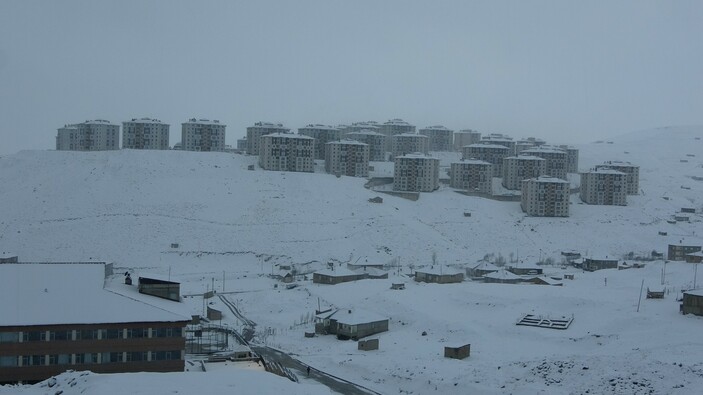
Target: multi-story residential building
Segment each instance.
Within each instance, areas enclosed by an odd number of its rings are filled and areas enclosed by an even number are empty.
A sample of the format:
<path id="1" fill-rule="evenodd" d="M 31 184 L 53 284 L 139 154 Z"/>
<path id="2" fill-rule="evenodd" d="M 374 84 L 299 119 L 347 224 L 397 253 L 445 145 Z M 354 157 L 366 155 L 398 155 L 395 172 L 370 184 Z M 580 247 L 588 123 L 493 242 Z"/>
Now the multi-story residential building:
<path id="1" fill-rule="evenodd" d="M 240 139 L 237 139 L 237 143 L 236 148 L 238 152 L 243 153 L 247 152 L 248 146 L 248 141 L 246 136 Z"/>
<path id="2" fill-rule="evenodd" d="M 603 168 L 608 168 L 616 170 L 625 173 L 627 176 L 627 180 L 626 193 L 629 195 L 637 195 L 639 192 L 639 166 L 631 164 L 630 162 L 616 161 L 608 161 L 601 165 L 596 166 L 596 169 Z"/>
<path id="3" fill-rule="evenodd" d="M 277 133 L 273 134 L 261 136 L 260 143 L 259 164 L 261 168 L 268 170 L 300 172 L 314 172 L 314 163 L 315 139 L 309 136 L 284 133 Z"/>
<path id="4" fill-rule="evenodd" d="M 122 123 L 122 147 L 125 149 L 141 149 L 164 150 L 169 149 L 169 124 L 166 124 L 157 119 L 143 118 L 137 119 L 135 118 L 130 121 L 126 121 Z"/>
<path id="5" fill-rule="evenodd" d="M 577 148 L 571 146 L 565 145 L 560 145 L 559 148 L 565 151 L 567 155 L 567 173 L 578 173 L 579 151 Z"/>
<path id="6" fill-rule="evenodd" d="M 435 151 L 448 152 L 452 150 L 453 142 L 453 131 L 441 125 L 429 126 L 419 130 L 419 134 L 427 136 L 429 139 L 429 151 Z"/>
<path id="7" fill-rule="evenodd" d="M 493 166 L 491 163 L 474 159 L 462 159 L 461 161 L 451 163 L 450 168 L 450 186 L 455 188 L 482 192 L 488 194 L 492 193 Z"/>
<path id="8" fill-rule="evenodd" d="M 316 124 L 310 124 L 306 126 L 298 129 L 298 134 L 311 137 L 315 139 L 315 159 L 325 159 L 325 146 L 328 142 L 341 140 L 342 130 L 332 126 Z"/>
<path id="9" fill-rule="evenodd" d="M 674 261 L 686 261 L 686 255 L 702 251 L 703 242 L 700 240 L 679 238 L 672 242 L 668 244 L 668 250 L 667 259 Z"/>
<path id="10" fill-rule="evenodd" d="M 380 128 L 377 122 L 371 121 L 367 121 L 365 122 L 356 122 L 349 125 L 339 125 L 338 129 L 342 130 L 343 136 L 350 133 L 355 133 L 363 131 L 370 131 L 379 132 Z"/>
<path id="11" fill-rule="evenodd" d="M 352 140 L 343 140 L 326 143 L 325 169 L 328 173 L 356 177 L 368 177 L 369 173 L 369 147 L 367 144 Z"/>
<path id="12" fill-rule="evenodd" d="M 569 216 L 569 208 L 570 186 L 569 182 L 562 179 L 545 176 L 524 180 L 522 182 L 521 209 L 530 216 L 559 217 L 565 217 Z"/>
<path id="13" fill-rule="evenodd" d="M 503 159 L 503 174 L 502 185 L 507 189 L 514 190 L 518 190 L 522 188 L 522 181 L 528 179 L 537 178 L 546 174 L 546 160 L 535 156 L 520 155 L 521 156 L 512 156 Z"/>
<path id="14" fill-rule="evenodd" d="M 592 170 L 588 172 L 581 173 L 580 197 L 582 201 L 588 204 L 603 205 L 626 205 L 627 175 L 619 171 L 611 169 L 602 168 Z"/>
<path id="15" fill-rule="evenodd" d="M 429 151 L 429 138 L 425 135 L 410 133 L 393 135 L 391 138 L 392 142 L 392 158 L 411 153 L 420 153 L 427 154 Z"/>
<path id="16" fill-rule="evenodd" d="M 462 159 L 468 159 L 472 158 L 488 162 L 493 165 L 493 177 L 501 177 L 503 172 L 502 167 L 503 159 L 511 155 L 511 149 L 503 145 L 491 144 L 484 144 L 481 143 L 477 144 L 473 144 L 463 147 L 462 154 Z"/>
<path id="17" fill-rule="evenodd" d="M 61 150 L 84 151 L 119 150 L 119 125 L 111 123 L 105 120 L 90 120 L 82 123 L 67 125 L 58 129 L 58 133 L 56 139 L 56 149 Z"/>
<path id="18" fill-rule="evenodd" d="M 463 147 L 468 145 L 475 144 L 479 143 L 481 139 L 481 134 L 480 132 L 468 129 L 467 129 L 454 132 L 454 149 L 459 152 L 462 152 Z"/>
<path id="19" fill-rule="evenodd" d="M 392 151 L 392 142 L 391 137 L 398 134 L 412 134 L 416 133 L 416 127 L 406 122 L 401 119 L 392 119 L 380 125 L 379 124 L 380 130 L 378 131 L 386 136 L 386 146 L 385 151 Z"/>
<path id="20" fill-rule="evenodd" d="M 276 124 L 268 122 L 257 122 L 252 126 L 247 127 L 246 144 L 247 142 L 246 153 L 250 155 L 260 155 L 260 138 L 265 135 L 279 133 L 289 133 L 290 129 L 279 123 Z"/>
<path id="21" fill-rule="evenodd" d="M 509 152 L 510 156 L 516 155 L 516 142 L 510 137 L 506 135 L 498 133 L 492 133 L 481 137 L 480 143 L 485 144 L 497 145 L 501 145 L 509 148 Z"/>
<path id="22" fill-rule="evenodd" d="M 415 154 L 409 154 L 395 157 L 394 172 L 394 179 L 393 190 L 400 191 L 431 192 L 439 188 L 439 159 L 427 155 Z"/>
<path id="23" fill-rule="evenodd" d="M 538 146 L 522 151 L 519 155 L 525 155 L 539 157 L 546 160 L 546 175 L 566 180 L 567 178 L 567 153 L 562 149 L 546 146 Z"/>
<path id="24" fill-rule="evenodd" d="M 344 137 L 367 144 L 369 147 L 369 161 L 386 161 L 386 136 L 371 129 L 365 129 L 359 131 L 347 133 Z"/>
<path id="25" fill-rule="evenodd" d="M 106 267 L 105 263 L 86 262 L 82 263 L 10 263 L 0 265 L 0 330 L 0 384 L 19 382 L 31 383 L 43 380 L 68 370 L 88 370 L 98 373 L 147 372 L 183 372 L 185 363 L 185 327 L 192 319 L 171 310 L 184 311 L 178 302 L 165 302 L 138 293 L 136 289 L 123 284 L 126 297 L 114 290 L 104 289 Z"/>
<path id="26" fill-rule="evenodd" d="M 182 123 L 182 132 L 181 149 L 187 151 L 203 151 L 222 152 L 225 148 L 225 139 L 226 125 L 221 123 L 217 120 L 198 119 L 192 118 L 189 121 Z"/>

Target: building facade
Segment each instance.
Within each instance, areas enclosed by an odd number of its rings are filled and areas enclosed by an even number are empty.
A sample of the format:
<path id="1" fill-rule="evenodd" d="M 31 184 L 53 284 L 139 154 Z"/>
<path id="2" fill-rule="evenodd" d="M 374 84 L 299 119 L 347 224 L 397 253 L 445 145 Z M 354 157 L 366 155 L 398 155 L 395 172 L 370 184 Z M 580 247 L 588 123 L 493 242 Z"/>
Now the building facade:
<path id="1" fill-rule="evenodd" d="M 502 167 L 503 159 L 510 156 L 510 148 L 503 145 L 489 144 L 474 144 L 463 147 L 462 154 L 462 159 L 476 159 L 491 163 L 493 166 L 493 177 L 501 177 L 503 171 Z"/>
<path id="2" fill-rule="evenodd" d="M 458 161 L 450 164 L 450 187 L 454 188 L 480 192 L 488 194 L 492 194 L 493 164 L 484 161 L 472 159 Z"/>
<path id="3" fill-rule="evenodd" d="M 401 119 L 392 119 L 379 125 L 379 132 L 386 136 L 386 144 L 385 151 L 392 151 L 392 144 L 391 137 L 398 134 L 416 134 L 416 127 L 406 122 Z"/>
<path id="4" fill-rule="evenodd" d="M 198 119 L 193 118 L 182 124 L 182 132 L 181 149 L 188 151 L 221 152 L 225 150 L 225 139 L 226 125 L 222 124 L 217 120 Z"/>
<path id="5" fill-rule="evenodd" d="M 356 122 L 349 125 L 339 125 L 338 127 L 342 132 L 343 136 L 352 133 L 357 133 L 363 131 L 367 131 L 380 132 L 380 128 L 378 123 L 373 121 L 367 121 L 365 122 Z"/>
<path id="6" fill-rule="evenodd" d="M 570 191 L 568 182 L 558 178 L 542 176 L 540 177 L 522 181 L 521 209 L 529 216 L 551 217 L 569 217 L 569 203 Z"/>
<path id="7" fill-rule="evenodd" d="M 119 149 L 119 125 L 113 124 L 105 120 L 90 120 L 82 123 L 67 125 L 58 129 L 56 140 L 56 150 L 89 151 L 116 150 Z"/>
<path id="8" fill-rule="evenodd" d="M 345 134 L 345 138 L 361 142 L 367 144 L 369 147 L 369 161 L 386 161 L 386 136 L 373 130 L 367 129 L 366 129 Z"/>
<path id="9" fill-rule="evenodd" d="M 393 191 L 431 192 L 439 188 L 439 159 L 425 155 L 415 154 L 408 154 L 395 158 Z"/>
<path id="10" fill-rule="evenodd" d="M 156 119 L 144 118 L 136 119 L 137 118 L 122 123 L 122 147 L 125 149 L 140 149 L 169 150 L 169 125 L 164 123 Z"/>
<path id="11" fill-rule="evenodd" d="M 546 160 L 538 157 L 525 155 L 518 156 L 512 156 L 503 159 L 503 175 L 502 184 L 506 189 L 513 190 L 520 190 L 522 187 L 522 181 L 527 179 L 536 178 L 546 174 Z"/>
<path id="12" fill-rule="evenodd" d="M 468 145 L 475 144 L 479 143 L 481 139 L 481 134 L 480 132 L 468 129 L 467 129 L 454 132 L 454 149 L 459 152 L 462 152 L 463 147 Z"/>
<path id="13" fill-rule="evenodd" d="M 485 144 L 497 145 L 501 145 L 509 148 L 510 156 L 516 155 L 516 142 L 510 137 L 506 135 L 497 133 L 492 133 L 487 135 L 482 136 L 480 143 Z"/>
<path id="14" fill-rule="evenodd" d="M 680 239 L 677 242 L 668 244 L 668 248 L 667 259 L 674 261 L 686 261 L 686 255 L 694 253 L 702 251 L 702 245 L 700 241 L 696 241 Z"/>
<path id="15" fill-rule="evenodd" d="M 308 136 L 285 133 L 276 133 L 260 137 L 261 144 L 259 158 L 259 166 L 266 170 L 304 172 L 314 172 L 314 163 L 315 139 Z"/>
<path id="16" fill-rule="evenodd" d="M 583 202 L 588 204 L 603 205 L 626 205 L 626 174 L 615 170 L 602 168 L 602 169 L 593 170 L 588 172 L 581 173 L 580 197 Z"/>
<path id="17" fill-rule="evenodd" d="M 601 165 L 596 166 L 596 169 L 603 169 L 608 168 L 619 171 L 627 175 L 626 180 L 626 193 L 629 195 L 639 195 L 639 166 L 631 164 L 630 162 L 616 161 L 608 161 Z"/>
<path id="18" fill-rule="evenodd" d="M 276 124 L 268 122 L 257 122 L 252 126 L 247 127 L 246 141 L 246 153 L 250 155 L 259 155 L 261 143 L 260 140 L 261 136 L 279 133 L 289 133 L 291 129 L 284 127 L 281 123 Z"/>
<path id="19" fill-rule="evenodd" d="M 533 156 L 542 158 L 546 160 L 546 175 L 565 180 L 567 179 L 567 154 L 564 150 L 552 147 L 544 146 L 538 146 L 522 151 L 521 155 Z"/>
<path id="20" fill-rule="evenodd" d="M 431 126 L 419 130 L 419 134 L 427 136 L 429 139 L 429 151 L 436 151 L 447 152 L 452 151 L 453 143 L 453 131 L 441 125 Z"/>
<path id="21" fill-rule="evenodd" d="M 429 154 L 429 138 L 425 135 L 410 133 L 405 134 L 399 134 L 391 137 L 392 143 L 392 158 L 412 153 L 418 153 Z"/>
<path id="22" fill-rule="evenodd" d="M 578 173 L 579 154 L 579 150 L 574 147 L 566 145 L 560 145 L 559 148 L 565 151 L 567 155 L 567 173 Z"/>
<path id="23" fill-rule="evenodd" d="M 325 146 L 328 142 L 341 140 L 342 130 L 332 126 L 316 124 L 310 124 L 306 126 L 298 129 L 298 134 L 311 137 L 315 139 L 315 154 L 314 158 L 320 160 L 325 159 Z"/>
<path id="24" fill-rule="evenodd" d="M 326 144 L 325 169 L 328 173 L 339 175 L 344 175 L 354 177 L 368 177 L 369 173 L 369 145 L 351 140 L 343 140 L 341 141 L 330 142 Z"/>

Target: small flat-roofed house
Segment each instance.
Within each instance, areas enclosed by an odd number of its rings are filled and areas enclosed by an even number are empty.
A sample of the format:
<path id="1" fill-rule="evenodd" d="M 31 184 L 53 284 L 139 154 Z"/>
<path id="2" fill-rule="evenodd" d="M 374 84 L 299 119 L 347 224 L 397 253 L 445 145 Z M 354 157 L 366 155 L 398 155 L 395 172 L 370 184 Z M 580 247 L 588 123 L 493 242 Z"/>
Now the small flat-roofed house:
<path id="1" fill-rule="evenodd" d="M 486 283 L 495 283 L 516 284 L 522 282 L 522 277 L 521 277 L 510 272 L 505 269 L 501 269 L 498 271 L 486 274 L 482 277 Z"/>
<path id="2" fill-rule="evenodd" d="M 618 269 L 619 260 L 605 257 L 587 257 L 583 259 L 582 269 L 589 271 L 593 271 L 607 269 Z"/>
<path id="3" fill-rule="evenodd" d="M 546 276 L 535 276 L 526 278 L 525 279 L 526 282 L 538 285 L 563 286 L 563 282 L 559 280 L 556 280 L 550 277 Z"/>
<path id="4" fill-rule="evenodd" d="M 313 273 L 313 283 L 326 284 L 337 284 L 345 282 L 355 281 L 367 278 L 367 275 L 363 273 L 358 273 L 345 268 L 336 268 L 335 270 L 331 270 L 327 269 L 318 271 Z"/>
<path id="5" fill-rule="evenodd" d="M 154 299 L 158 302 L 180 304 L 139 295 L 136 291 L 128 297 L 111 290 L 104 289 L 105 263 L 24 263 L 0 265 L 0 329 L 0 383 L 40 381 L 68 370 L 89 370 L 100 373 L 139 372 L 166 372 L 183 371 L 185 347 L 184 327 L 191 321 L 190 317 L 172 312 L 161 306 L 150 304 L 148 299 Z"/>
<path id="6" fill-rule="evenodd" d="M 355 340 L 378 333 L 388 331 L 389 318 L 388 318 L 372 312 L 355 309 L 340 309 L 322 316 L 317 317 L 318 321 L 321 320 L 325 331 L 330 334 L 336 334 L 339 340 L 343 340 L 350 339 Z"/>
<path id="7" fill-rule="evenodd" d="M 450 268 L 443 268 L 441 269 L 424 269 L 415 271 L 415 275 L 414 278 L 416 282 L 422 282 L 443 284 L 450 283 L 461 283 L 464 279 L 464 272 Z"/>
<path id="8" fill-rule="evenodd" d="M 703 316 L 703 290 L 691 290 L 683 293 L 683 300 L 680 306 L 680 311 L 684 314 L 692 314 L 700 316 Z"/>

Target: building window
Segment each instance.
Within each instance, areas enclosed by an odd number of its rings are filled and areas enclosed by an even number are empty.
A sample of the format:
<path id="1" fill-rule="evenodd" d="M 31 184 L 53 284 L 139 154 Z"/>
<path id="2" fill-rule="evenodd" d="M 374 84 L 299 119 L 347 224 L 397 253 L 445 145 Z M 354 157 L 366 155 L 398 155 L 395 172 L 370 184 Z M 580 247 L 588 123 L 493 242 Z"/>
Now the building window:
<path id="1" fill-rule="evenodd" d="M 156 361 L 171 360 L 177 360 L 181 359 L 181 352 L 177 350 L 173 351 L 162 351 L 152 352 L 152 360 Z"/>
<path id="2" fill-rule="evenodd" d="M 127 338 L 147 338 L 148 336 L 148 328 L 131 328 L 127 329 Z"/>
<path id="3" fill-rule="evenodd" d="M 13 367 L 18 365 L 18 357 L 16 356 L 0 356 L 0 367 Z"/>
<path id="4" fill-rule="evenodd" d="M 33 355 L 29 356 L 22 356 L 22 365 L 25 366 L 38 366 L 45 365 L 44 356 L 45 355 Z"/>
<path id="5" fill-rule="evenodd" d="M 123 361 L 122 356 L 122 352 L 103 352 L 101 358 L 102 356 L 101 362 L 104 363 L 116 363 L 121 362 Z"/>
<path id="6" fill-rule="evenodd" d="M 98 338 L 98 330 L 94 329 L 86 329 L 88 330 L 84 330 L 76 331 L 76 340 L 97 340 Z"/>
<path id="7" fill-rule="evenodd" d="M 62 331 L 51 331 L 49 332 L 49 336 L 50 340 L 55 341 L 53 340 L 59 341 L 72 340 L 72 331 L 68 331 L 64 330 Z"/>
<path id="8" fill-rule="evenodd" d="M 43 340 L 42 338 L 44 333 L 46 332 L 38 331 L 30 331 L 28 332 L 23 332 L 23 340 L 24 342 L 35 341 L 39 341 Z"/>
<path id="9" fill-rule="evenodd" d="M 101 338 L 106 339 L 121 339 L 123 336 L 123 331 L 120 329 L 106 329 L 108 330 L 104 330 L 103 337 Z"/>
<path id="10" fill-rule="evenodd" d="M 15 343 L 19 342 L 20 336 L 20 332 L 0 332 L 0 343 Z"/>
<path id="11" fill-rule="evenodd" d="M 127 362 L 147 361 L 148 359 L 148 353 L 146 352 L 127 352 L 126 354 L 127 358 Z"/>

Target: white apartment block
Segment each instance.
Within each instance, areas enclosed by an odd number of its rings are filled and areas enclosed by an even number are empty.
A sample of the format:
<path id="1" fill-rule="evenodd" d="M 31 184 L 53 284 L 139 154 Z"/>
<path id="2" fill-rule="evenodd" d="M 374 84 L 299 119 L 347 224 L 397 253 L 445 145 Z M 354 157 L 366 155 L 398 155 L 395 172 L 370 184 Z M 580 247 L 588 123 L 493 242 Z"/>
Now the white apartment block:
<path id="1" fill-rule="evenodd" d="M 528 179 L 537 178 L 546 174 L 546 160 L 542 158 L 534 156 L 521 155 L 519 156 L 512 156 L 503 159 L 503 175 L 502 184 L 506 189 L 513 190 L 520 190 L 522 187 L 522 181 Z"/>
<path id="2" fill-rule="evenodd" d="M 567 178 L 567 152 L 561 149 L 547 146 L 538 146 L 523 151 L 519 154 L 539 157 L 546 160 L 546 175 L 566 180 Z"/>
<path id="3" fill-rule="evenodd" d="M 429 139 L 429 151 L 449 152 L 452 151 L 453 141 L 453 131 L 441 125 L 434 126 L 429 126 L 419 130 L 419 134 L 427 136 Z"/>
<path id="4" fill-rule="evenodd" d="M 169 150 L 169 124 L 166 124 L 157 119 L 143 118 L 137 119 L 135 118 L 130 121 L 126 121 L 122 123 L 122 147 L 125 149 L 138 149 L 165 150 Z"/>
<path id="5" fill-rule="evenodd" d="M 326 144 L 325 167 L 326 172 L 337 175 L 344 175 L 354 177 L 368 177 L 369 173 L 369 145 L 357 141 L 349 140 L 330 142 Z"/>
<path id="6" fill-rule="evenodd" d="M 311 137 L 315 139 L 315 159 L 325 159 L 325 144 L 332 141 L 340 141 L 342 134 L 342 130 L 336 127 L 317 124 L 310 124 L 306 126 L 298 129 L 298 134 Z"/>
<path id="7" fill-rule="evenodd" d="M 368 130 L 376 132 L 380 132 L 380 127 L 378 123 L 373 121 L 368 121 L 364 122 L 356 122 L 349 125 L 339 125 L 338 127 L 342 132 L 343 136 L 350 133 L 357 133 L 363 131 Z"/>
<path id="8" fill-rule="evenodd" d="M 236 148 L 238 152 L 243 153 L 247 152 L 248 146 L 248 141 L 246 137 L 247 136 L 243 137 L 245 138 L 237 139 L 237 143 Z"/>
<path id="9" fill-rule="evenodd" d="M 182 132 L 181 149 L 187 151 L 223 152 L 225 148 L 225 135 L 226 125 L 222 124 L 217 120 L 198 119 L 192 118 L 190 120 L 182 124 Z"/>
<path id="10" fill-rule="evenodd" d="M 459 152 L 462 152 L 463 147 L 468 145 L 475 144 L 479 143 L 481 139 L 481 134 L 480 132 L 468 129 L 467 129 L 454 132 L 454 149 Z"/>
<path id="11" fill-rule="evenodd" d="M 506 135 L 497 133 L 494 133 L 482 136 L 480 143 L 486 144 L 497 145 L 501 145 L 506 147 L 510 149 L 510 156 L 516 155 L 516 142 L 510 137 Z"/>
<path id="12" fill-rule="evenodd" d="M 603 168 L 608 168 L 616 170 L 625 173 L 627 176 L 627 180 L 626 193 L 629 195 L 639 195 L 639 166 L 631 164 L 630 162 L 616 161 L 608 161 L 603 164 L 596 166 L 596 169 Z"/>
<path id="13" fill-rule="evenodd" d="M 261 136 L 260 141 L 259 166 L 266 170 L 299 172 L 314 172 L 314 163 L 315 139 L 308 136 L 285 133 L 276 133 L 273 134 Z"/>
<path id="14" fill-rule="evenodd" d="M 386 136 L 373 130 L 365 129 L 355 132 L 346 133 L 345 138 L 358 141 L 367 144 L 369 147 L 369 161 L 386 161 Z"/>
<path id="15" fill-rule="evenodd" d="M 257 122 L 252 126 L 247 127 L 246 142 L 246 153 L 250 155 L 259 155 L 260 151 L 260 138 L 265 135 L 279 133 L 289 133 L 291 129 L 284 127 L 281 123 L 276 124 L 268 122 Z"/>
<path id="16" fill-rule="evenodd" d="M 534 147 L 538 147 L 546 144 L 545 141 L 538 138 L 530 137 L 516 141 L 516 155 L 519 155 L 523 151 Z"/>
<path id="17" fill-rule="evenodd" d="M 565 145 L 560 145 L 559 148 L 563 150 L 567 153 L 567 173 L 578 173 L 579 151 L 577 148 L 571 146 Z"/>
<path id="18" fill-rule="evenodd" d="M 468 159 L 473 158 L 491 163 L 493 166 L 493 177 L 501 177 L 503 172 L 502 167 L 503 159 L 507 157 L 511 156 L 511 149 L 503 145 L 489 144 L 484 144 L 480 143 L 478 144 L 474 144 L 463 147 L 462 152 L 462 159 Z"/>
<path id="19" fill-rule="evenodd" d="M 392 144 L 392 158 L 412 153 L 419 153 L 428 154 L 429 150 L 429 137 L 420 134 L 408 133 L 391 136 Z"/>
<path id="20" fill-rule="evenodd" d="M 114 150 L 119 149 L 119 125 L 111 123 L 105 120 L 90 120 L 82 123 L 67 125 L 58 129 L 56 140 L 56 150 L 87 151 Z"/>
<path id="21" fill-rule="evenodd" d="M 380 130 L 378 131 L 386 136 L 386 151 L 392 151 L 392 144 L 391 137 L 398 134 L 412 134 L 416 133 L 416 127 L 406 122 L 401 119 L 392 119 L 380 125 L 379 124 Z"/>
<path id="22" fill-rule="evenodd" d="M 431 192 L 439 188 L 439 159 L 420 154 L 409 154 L 395 157 L 393 190 L 398 191 Z"/>
<path id="23" fill-rule="evenodd" d="M 493 164 L 484 161 L 473 159 L 469 159 L 451 163 L 450 168 L 450 186 L 454 188 L 482 192 L 488 194 L 492 194 Z"/>
<path id="24" fill-rule="evenodd" d="M 580 197 L 582 201 L 588 204 L 601 205 L 626 205 L 627 187 L 627 174 L 619 171 L 607 168 L 601 168 L 582 173 L 581 174 Z"/>
<path id="25" fill-rule="evenodd" d="M 545 176 L 524 180 L 522 182 L 521 208 L 528 216 L 557 217 L 569 217 L 569 209 L 570 185 L 568 181 L 557 178 Z"/>

